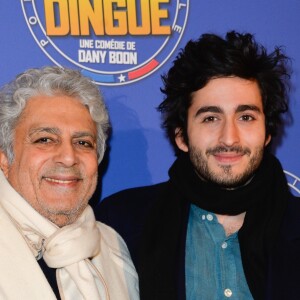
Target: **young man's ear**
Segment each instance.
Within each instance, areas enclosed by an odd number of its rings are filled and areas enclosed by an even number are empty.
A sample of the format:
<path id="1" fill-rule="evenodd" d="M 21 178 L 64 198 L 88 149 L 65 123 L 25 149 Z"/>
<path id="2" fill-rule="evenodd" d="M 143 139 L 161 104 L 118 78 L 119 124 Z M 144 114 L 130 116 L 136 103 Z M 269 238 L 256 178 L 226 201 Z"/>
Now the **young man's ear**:
<path id="1" fill-rule="evenodd" d="M 182 133 L 182 129 L 180 128 L 176 128 L 175 131 L 175 141 L 179 149 L 185 152 L 189 152 L 187 151 L 189 150 L 187 145 L 185 141 Z"/>
<path id="2" fill-rule="evenodd" d="M 9 165 L 7 156 L 0 150 L 0 168 L 6 177 L 8 177 Z"/>
<path id="3" fill-rule="evenodd" d="M 271 135 L 269 134 L 266 138 L 265 143 L 265 147 L 270 143 L 271 139 Z"/>

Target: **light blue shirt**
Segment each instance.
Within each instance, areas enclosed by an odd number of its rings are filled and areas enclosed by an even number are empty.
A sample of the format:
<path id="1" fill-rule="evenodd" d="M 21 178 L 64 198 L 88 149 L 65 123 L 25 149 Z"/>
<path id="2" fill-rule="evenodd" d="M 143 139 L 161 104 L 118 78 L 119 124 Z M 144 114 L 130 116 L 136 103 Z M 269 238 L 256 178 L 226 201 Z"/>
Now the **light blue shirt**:
<path id="1" fill-rule="evenodd" d="M 218 300 L 222 299 L 235 300 L 251 300 L 253 299 L 246 281 L 242 265 L 239 243 L 237 233 L 231 235 L 226 237 L 223 226 L 219 224 L 215 214 L 208 212 L 194 205 L 191 205 L 188 224 L 186 246 L 185 268 L 186 278 L 186 300 Z"/>

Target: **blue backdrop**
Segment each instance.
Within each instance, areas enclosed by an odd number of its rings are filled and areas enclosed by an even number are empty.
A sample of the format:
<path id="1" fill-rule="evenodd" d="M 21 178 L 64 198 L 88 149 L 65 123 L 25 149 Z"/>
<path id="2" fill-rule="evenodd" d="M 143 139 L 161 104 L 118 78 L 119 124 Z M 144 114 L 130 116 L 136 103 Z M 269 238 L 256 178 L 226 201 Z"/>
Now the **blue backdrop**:
<path id="1" fill-rule="evenodd" d="M 160 126 L 160 115 L 155 109 L 162 100 L 160 75 L 170 68 L 172 62 L 179 50 L 191 39 L 196 39 L 203 33 L 210 32 L 223 35 L 229 30 L 254 33 L 258 41 L 270 49 L 277 45 L 284 47 L 286 54 L 292 58 L 292 86 L 290 96 L 290 105 L 292 120 L 287 126 L 282 139 L 276 140 L 277 147 L 273 150 L 282 163 L 294 193 L 300 193 L 300 161 L 299 157 L 300 135 L 300 84 L 299 80 L 300 62 L 300 24 L 299 20 L 300 0 L 212 0 L 208 1 L 196 0 L 128 0 L 125 8 L 123 3 L 127 1 L 95 0 L 93 7 L 88 0 L 73 1 L 63 0 L 15 0 L 2 3 L 0 13 L 1 58 L 0 63 L 0 85 L 12 80 L 17 74 L 29 68 L 56 64 L 80 69 L 96 81 L 104 96 L 110 114 L 113 131 L 105 163 L 101 166 L 104 172 L 100 186 L 103 190 L 96 196 L 102 198 L 112 193 L 125 188 L 156 183 L 167 179 L 167 171 L 174 159 L 173 152 Z"/>

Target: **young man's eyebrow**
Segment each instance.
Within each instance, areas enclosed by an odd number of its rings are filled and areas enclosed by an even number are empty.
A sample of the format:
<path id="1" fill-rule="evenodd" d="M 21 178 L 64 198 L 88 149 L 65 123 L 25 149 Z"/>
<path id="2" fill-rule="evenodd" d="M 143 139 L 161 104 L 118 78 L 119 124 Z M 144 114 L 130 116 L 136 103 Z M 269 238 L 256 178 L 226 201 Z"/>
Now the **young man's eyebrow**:
<path id="1" fill-rule="evenodd" d="M 236 112 L 243 112 L 248 110 L 253 111 L 260 113 L 262 112 L 260 108 L 258 106 L 254 105 L 239 105 L 236 110 Z"/>
<path id="2" fill-rule="evenodd" d="M 194 117 L 196 118 L 197 117 L 204 113 L 210 112 L 213 113 L 224 113 L 224 112 L 221 107 L 217 106 L 203 106 L 198 109 Z M 242 104 L 244 105 L 240 105 L 237 107 L 235 112 L 238 113 L 248 111 L 254 111 L 258 113 L 262 113 L 261 109 L 258 106 L 254 105 L 246 104 Z"/>
<path id="3" fill-rule="evenodd" d="M 197 111 L 195 115 L 195 117 L 196 117 L 202 114 L 203 113 L 209 112 L 216 113 L 222 113 L 223 111 L 220 107 L 216 106 L 202 106 L 204 107 L 200 107 Z"/>

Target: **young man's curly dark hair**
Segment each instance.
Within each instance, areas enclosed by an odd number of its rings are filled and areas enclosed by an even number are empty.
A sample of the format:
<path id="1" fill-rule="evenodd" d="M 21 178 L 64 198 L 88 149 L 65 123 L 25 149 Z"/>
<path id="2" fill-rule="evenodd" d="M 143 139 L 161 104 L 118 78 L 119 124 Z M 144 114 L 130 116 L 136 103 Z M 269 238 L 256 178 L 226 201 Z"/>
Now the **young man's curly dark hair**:
<path id="1" fill-rule="evenodd" d="M 176 154 L 180 153 L 175 142 L 176 128 L 179 128 L 184 140 L 188 145 L 187 130 L 187 113 L 192 101 L 192 93 L 204 87 L 212 78 L 229 77 L 233 76 L 256 81 L 260 89 L 261 93 L 264 111 L 266 118 L 266 135 L 275 136 L 281 120 L 281 114 L 288 110 L 287 85 L 289 77 L 287 65 L 288 58 L 284 54 L 281 48 L 276 47 L 272 53 L 267 53 L 266 49 L 255 41 L 253 35 L 248 33 L 242 34 L 232 31 L 227 33 L 225 39 L 215 34 L 204 34 L 196 41 L 192 40 L 188 42 L 175 59 L 171 68 L 168 73 L 162 76 L 164 86 L 161 90 L 165 95 L 164 101 L 159 105 L 158 110 L 162 113 L 163 119 L 163 125 L 171 142 L 175 149 Z"/>

